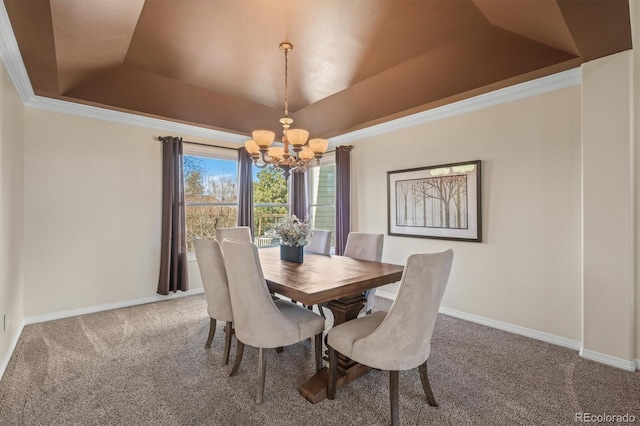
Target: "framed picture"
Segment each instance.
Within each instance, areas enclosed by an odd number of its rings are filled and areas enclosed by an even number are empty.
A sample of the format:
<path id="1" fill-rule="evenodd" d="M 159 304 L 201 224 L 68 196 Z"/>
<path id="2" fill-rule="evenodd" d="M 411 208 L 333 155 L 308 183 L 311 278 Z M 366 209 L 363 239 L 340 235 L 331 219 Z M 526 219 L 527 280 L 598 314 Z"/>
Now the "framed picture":
<path id="1" fill-rule="evenodd" d="M 482 242 L 481 217 L 481 160 L 472 161 L 387 172 L 388 194 L 388 235 L 456 240 Z"/>

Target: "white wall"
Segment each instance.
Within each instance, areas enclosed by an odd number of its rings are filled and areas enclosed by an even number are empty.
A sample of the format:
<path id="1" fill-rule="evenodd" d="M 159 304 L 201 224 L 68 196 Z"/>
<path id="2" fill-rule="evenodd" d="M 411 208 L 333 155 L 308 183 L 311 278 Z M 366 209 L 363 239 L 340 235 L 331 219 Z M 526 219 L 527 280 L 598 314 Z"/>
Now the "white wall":
<path id="1" fill-rule="evenodd" d="M 352 230 L 387 233 L 386 171 L 481 159 L 482 163 L 483 242 L 479 243 L 385 236 L 383 260 L 403 264 L 410 253 L 440 251 L 450 247 L 455 251 L 452 273 L 443 301 L 445 307 L 578 341 L 581 337 L 580 140 L 580 88 L 573 86 L 568 88 L 418 126 L 408 129 L 356 142 L 352 151 L 353 195 Z"/>
<path id="2" fill-rule="evenodd" d="M 0 65 L 0 378 L 8 361 L 7 357 L 12 346 L 15 342 L 24 317 L 23 306 L 24 284 L 24 238 L 23 213 L 24 209 L 23 168 L 23 118 L 24 108 L 4 67 Z M 4 331 L 4 317 L 7 313 L 8 329 Z"/>
<path id="3" fill-rule="evenodd" d="M 156 295 L 160 252 L 162 146 L 156 138 L 161 132 L 156 130 L 28 108 L 25 113 L 25 239 L 26 254 L 25 316 L 30 317 L 89 307 L 147 298 Z M 185 136 L 185 140 L 204 142 L 202 138 Z M 192 288 L 199 286 L 196 280 Z"/>

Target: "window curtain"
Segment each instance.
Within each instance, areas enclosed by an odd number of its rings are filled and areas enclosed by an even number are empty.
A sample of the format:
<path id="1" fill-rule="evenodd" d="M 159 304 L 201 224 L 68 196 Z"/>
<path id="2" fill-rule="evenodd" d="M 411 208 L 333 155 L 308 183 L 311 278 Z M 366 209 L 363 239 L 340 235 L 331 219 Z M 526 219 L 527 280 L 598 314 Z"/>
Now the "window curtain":
<path id="1" fill-rule="evenodd" d="M 336 162 L 336 216 L 335 239 L 335 253 L 338 255 L 343 255 L 346 242 L 350 230 L 350 153 L 353 146 L 340 146 L 336 148 L 335 158 Z"/>
<path id="2" fill-rule="evenodd" d="M 185 210 L 183 164 L 183 145 L 182 138 L 168 136 L 158 138 L 163 144 L 162 210 L 161 256 L 158 288 L 157 293 L 167 295 L 171 292 L 184 291 L 188 290 L 188 274 L 186 240 Z"/>
<path id="3" fill-rule="evenodd" d="M 293 172 L 289 179 L 289 209 L 290 215 L 294 215 L 300 219 L 305 219 L 308 215 L 308 211 L 307 178 L 307 173 L 299 173 Z"/>
<path id="4" fill-rule="evenodd" d="M 250 227 L 252 235 L 254 235 L 253 197 L 253 185 L 252 160 L 250 155 L 245 148 L 238 149 L 238 218 L 237 222 L 238 226 L 246 226 Z"/>

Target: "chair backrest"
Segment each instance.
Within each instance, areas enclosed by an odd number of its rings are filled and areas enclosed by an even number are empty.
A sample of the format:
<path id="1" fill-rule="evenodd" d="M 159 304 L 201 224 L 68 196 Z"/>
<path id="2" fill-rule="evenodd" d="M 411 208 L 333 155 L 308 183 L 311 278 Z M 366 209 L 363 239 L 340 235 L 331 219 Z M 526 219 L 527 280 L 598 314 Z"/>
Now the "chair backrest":
<path id="1" fill-rule="evenodd" d="M 310 242 L 304 248 L 305 252 L 321 254 L 326 255 L 330 254 L 331 245 L 332 231 L 326 230 L 312 230 L 312 236 Z"/>
<path id="2" fill-rule="evenodd" d="M 247 241 L 252 242 L 251 231 L 249 227 L 245 226 L 237 226 L 239 227 L 219 228 L 216 229 L 216 239 L 221 245 L 224 238 L 227 238 L 242 241 Z"/>
<path id="3" fill-rule="evenodd" d="M 208 307 L 208 312 L 211 318 L 222 321 L 233 321 L 233 316 L 230 296 L 226 272 L 222 250 L 220 244 L 215 240 L 207 240 L 194 238 L 193 242 L 197 261 L 201 276 Z"/>
<path id="4" fill-rule="evenodd" d="M 440 253 L 424 254 L 414 254 L 408 258 L 396 299 L 382 323 L 369 335 L 355 342 L 353 348 L 353 358 L 367 365 L 384 370 L 407 370 L 417 367 L 426 361 L 430 352 L 430 343 L 438 311 L 447 283 L 453 259 L 453 250 L 449 250 Z"/>
<path id="5" fill-rule="evenodd" d="M 350 232 L 348 235 L 343 256 L 364 260 L 381 261 L 383 248 L 384 234 L 375 234 L 355 232 Z"/>
<path id="6" fill-rule="evenodd" d="M 250 242 L 225 239 L 222 243 L 232 305 L 234 314 L 235 330 L 238 339 L 245 344 L 260 348 L 271 348 L 295 343 L 299 341 L 299 331 L 297 325 L 282 314 L 273 301 L 264 278 L 256 245 Z M 274 340 L 283 343 L 273 345 Z"/>

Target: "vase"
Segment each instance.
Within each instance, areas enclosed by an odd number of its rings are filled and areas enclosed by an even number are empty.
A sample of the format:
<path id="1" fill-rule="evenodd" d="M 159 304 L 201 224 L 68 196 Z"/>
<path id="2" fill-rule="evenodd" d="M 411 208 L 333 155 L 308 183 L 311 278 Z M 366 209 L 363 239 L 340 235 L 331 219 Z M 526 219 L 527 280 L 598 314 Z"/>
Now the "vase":
<path id="1" fill-rule="evenodd" d="M 280 245 L 280 259 L 284 261 L 299 263 L 303 263 L 303 254 L 304 246 L 295 246 Z"/>

